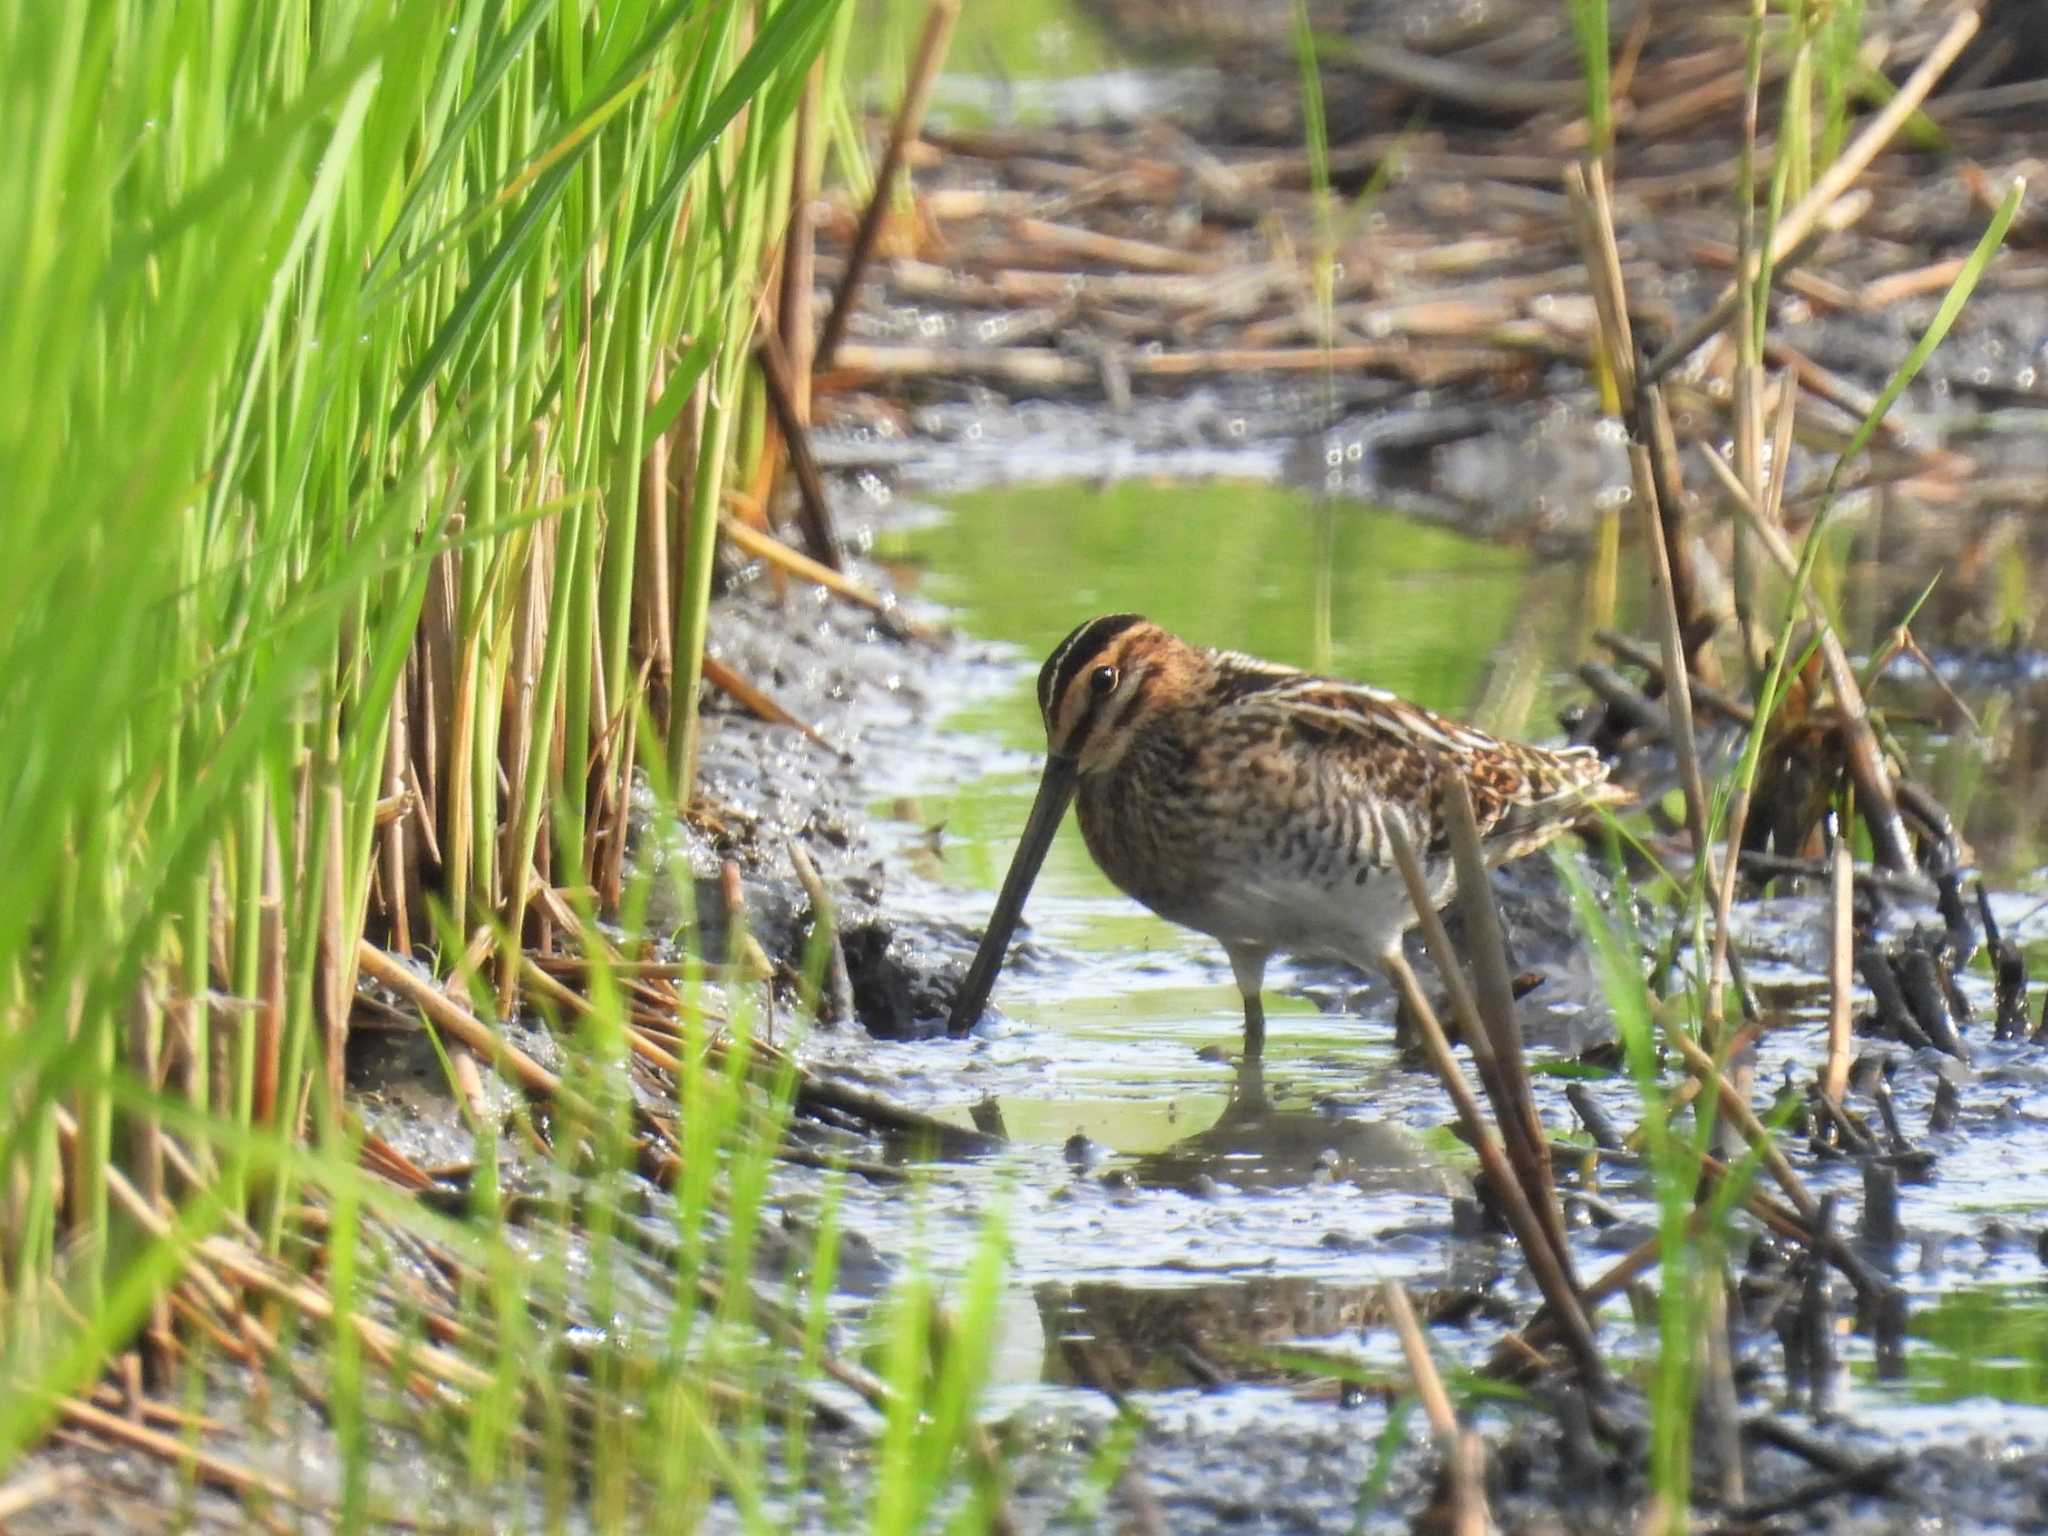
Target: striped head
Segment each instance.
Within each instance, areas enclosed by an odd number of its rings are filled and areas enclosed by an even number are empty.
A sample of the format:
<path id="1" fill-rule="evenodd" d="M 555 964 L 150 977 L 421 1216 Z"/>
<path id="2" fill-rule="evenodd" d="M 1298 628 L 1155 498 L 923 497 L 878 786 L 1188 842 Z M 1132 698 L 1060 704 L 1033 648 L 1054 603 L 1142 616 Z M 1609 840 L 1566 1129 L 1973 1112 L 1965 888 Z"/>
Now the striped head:
<path id="1" fill-rule="evenodd" d="M 949 1017 L 949 1033 L 957 1036 L 972 1027 L 984 1009 L 1033 882 L 1083 776 L 1115 767 L 1145 720 L 1173 700 L 1184 698 L 1199 678 L 1203 654 L 1135 614 L 1115 614 L 1096 618 L 1076 628 L 1052 653 L 1039 674 L 1038 699 L 1048 738 L 1048 753 L 1041 780 L 1004 883 Z"/>
<path id="2" fill-rule="evenodd" d="M 1138 728 L 1164 704 L 1185 695 L 1199 668 L 1199 654 L 1174 635 L 1136 614 L 1104 615 L 1079 625 L 1054 649 L 1041 670 L 1036 689 L 1051 756 L 1072 762 L 1082 774 L 1104 771 L 1119 762 Z"/>

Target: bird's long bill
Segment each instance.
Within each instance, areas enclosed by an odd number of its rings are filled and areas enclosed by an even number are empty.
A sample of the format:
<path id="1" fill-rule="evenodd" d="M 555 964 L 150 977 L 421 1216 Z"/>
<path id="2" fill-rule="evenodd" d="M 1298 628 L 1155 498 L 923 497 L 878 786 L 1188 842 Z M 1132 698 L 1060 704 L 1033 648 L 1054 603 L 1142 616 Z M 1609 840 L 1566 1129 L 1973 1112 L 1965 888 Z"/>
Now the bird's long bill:
<path id="1" fill-rule="evenodd" d="M 957 1037 L 973 1027 L 983 1012 L 1027 898 L 1063 816 L 1074 795 L 1079 775 L 1075 759 L 1049 755 L 1027 822 L 988 925 L 949 1018 L 948 1033 Z"/>

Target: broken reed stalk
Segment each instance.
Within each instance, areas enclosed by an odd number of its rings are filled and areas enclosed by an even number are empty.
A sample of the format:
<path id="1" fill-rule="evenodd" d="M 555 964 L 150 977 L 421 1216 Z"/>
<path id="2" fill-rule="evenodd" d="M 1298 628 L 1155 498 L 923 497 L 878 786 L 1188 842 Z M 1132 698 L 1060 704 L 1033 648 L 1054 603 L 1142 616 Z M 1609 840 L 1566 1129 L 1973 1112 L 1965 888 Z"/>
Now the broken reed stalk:
<path id="1" fill-rule="evenodd" d="M 1642 669 L 1660 692 L 1668 685 L 1661 649 L 1652 647 L 1630 636 L 1606 629 L 1596 629 L 1593 635 L 1594 641 L 1619 659 Z M 1754 710 L 1750 705 L 1720 688 L 1706 683 L 1694 676 L 1689 683 L 1694 706 L 1709 709 L 1731 723 L 1746 728 L 1754 721 Z"/>
<path id="2" fill-rule="evenodd" d="M 1387 960 L 1389 974 L 1423 1037 L 1430 1062 L 1452 1100 L 1465 1136 L 1480 1158 L 1485 1174 L 1551 1313 L 1558 1318 L 1561 1336 L 1588 1391 L 1605 1392 L 1607 1377 L 1589 1321 L 1573 1286 L 1568 1255 L 1560 1251 L 1551 1233 L 1563 1231 L 1561 1215 L 1553 1211 L 1549 1219 L 1539 1216 L 1531 1196 L 1459 1069 L 1450 1044 L 1412 969 L 1397 949 Z M 1411 893 L 1421 892 L 1418 909 L 1435 913 L 1416 853 L 1401 827 L 1389 822 L 1390 841 Z M 1508 1108 L 1501 1113 L 1504 1136 L 1518 1135 L 1514 1125 L 1527 1123 L 1520 1109 Z M 1547 1187 L 1539 1176 L 1536 1187 Z"/>
<path id="3" fill-rule="evenodd" d="M 756 356 L 768 399 L 799 490 L 799 519 L 809 557 L 833 572 L 843 572 L 844 560 L 823 478 L 810 445 L 809 433 L 789 360 L 772 324 L 763 324 L 759 329 Z"/>
<path id="4" fill-rule="evenodd" d="M 1684 793 L 1688 830 L 1695 858 L 1710 871 L 1711 851 L 1708 827 L 1709 807 L 1699 757 L 1691 704 L 1690 675 L 1683 632 L 1680 625 L 1657 491 L 1651 472 L 1648 449 L 1642 441 L 1632 441 L 1629 450 L 1634 495 L 1642 518 L 1644 543 L 1650 554 L 1650 575 L 1666 684 L 1665 694 L 1673 728 L 1673 749 Z"/>
<path id="5" fill-rule="evenodd" d="M 863 278 L 888 211 L 896 178 L 910 143 L 920 131 L 932 90 L 960 11 L 960 0 L 932 0 L 915 60 L 876 175 L 872 192 L 861 217 L 813 357 L 813 372 L 829 370 L 846 333 Z"/>
<path id="6" fill-rule="evenodd" d="M 1708 844 L 1708 804 L 1700 766 L 1691 698 L 1691 671 L 1706 651 L 1706 625 L 1694 625 L 1701 633 L 1688 645 L 1688 622 L 1697 618 L 1681 484 L 1673 466 L 1659 479 L 1652 448 L 1672 433 L 1659 391 L 1639 387 L 1635 350 L 1605 169 L 1598 162 L 1568 167 L 1565 180 L 1599 320 L 1597 340 L 1616 387 L 1631 435 L 1630 458 L 1633 498 L 1641 510 L 1644 543 L 1651 552 L 1651 574 L 1658 610 L 1665 691 L 1673 748 L 1681 776 L 1694 854 L 1711 874 Z M 1686 591 L 1681 595 L 1676 572 L 1685 571 Z"/>
<path id="7" fill-rule="evenodd" d="M 1386 1281 L 1381 1288 L 1387 1315 L 1399 1339 L 1411 1378 L 1443 1458 L 1444 1491 L 1450 1504 L 1450 1529 L 1457 1536 L 1483 1536 L 1492 1526 L 1483 1485 L 1483 1444 L 1475 1432 L 1461 1431 L 1450 1400 L 1404 1286 L 1398 1281 Z"/>
<path id="8" fill-rule="evenodd" d="M 854 1086 L 810 1071 L 773 1044 L 756 1037 L 747 1043 L 746 1067 L 766 1086 L 789 1076 L 797 1109 L 828 1119 L 852 1120 L 881 1132 L 930 1146 L 943 1155 L 974 1155 L 1001 1144 L 1001 1138 L 981 1131 L 970 1130 Z M 607 937 L 583 924 L 569 905 L 550 892 L 544 895 L 555 921 L 587 949 L 585 968 L 633 965 L 621 959 Z M 530 958 L 526 973 L 535 986 L 560 1005 L 579 1011 L 591 1006 Z M 680 1062 L 636 1025 L 627 1026 L 634 1053 L 670 1072 L 680 1069 Z M 705 1061 L 722 1069 L 728 1060 L 726 1043 L 716 1037 L 705 1044 Z M 663 992 L 671 1012 L 691 1006 L 671 986 Z M 638 972 L 658 985 L 668 979 L 649 966 Z"/>
<path id="9" fill-rule="evenodd" d="M 821 1021 L 851 1022 L 856 1016 L 853 990 L 837 923 L 835 904 L 813 861 L 797 838 L 788 841 L 791 864 L 810 904 L 814 931 L 813 943 L 821 945 L 824 953 L 824 989 L 816 1012 Z"/>
<path id="10" fill-rule="evenodd" d="M 530 1092 L 560 1099 L 564 1092 L 563 1080 L 501 1037 L 431 982 L 366 940 L 358 943 L 357 956 L 362 973 L 402 996 L 416 1008 L 427 1021 L 461 1043 Z"/>
<path id="11" fill-rule="evenodd" d="M 72 1396 L 59 1400 L 60 1415 L 69 1424 L 187 1470 L 199 1481 L 245 1498 L 261 1498 L 292 1507 L 314 1508 L 304 1495 L 283 1483 L 231 1459 L 200 1448 L 186 1436 L 156 1430 Z"/>
<path id="12" fill-rule="evenodd" d="M 763 560 L 801 580 L 814 583 L 876 616 L 878 627 L 893 638 L 923 637 L 929 632 L 905 622 L 891 604 L 852 577 L 816 561 L 781 540 L 741 519 L 726 515 L 721 520 L 721 529 L 727 539 L 745 554 Z"/>
<path id="13" fill-rule="evenodd" d="M 1387 1314 L 1400 1342 L 1417 1395 L 1441 1448 L 1447 1449 L 1458 1433 L 1458 1425 L 1453 1408 L 1404 1285 L 1399 1280 L 1388 1280 L 1381 1287 Z"/>
<path id="14" fill-rule="evenodd" d="M 1453 1445 L 1449 1470 L 1453 1501 L 1453 1536 L 1492 1536 L 1496 1529 L 1485 1496 L 1485 1445 L 1477 1430 L 1465 1430 L 1460 1433 Z"/>
<path id="15" fill-rule="evenodd" d="M 1466 926 L 1467 942 L 1477 986 L 1476 1000 L 1483 1030 L 1467 1047 L 1477 1053 L 1482 1039 L 1491 1056 L 1497 1087 L 1493 1094 L 1496 1119 L 1507 1134 L 1531 1206 L 1541 1220 L 1567 1285 L 1576 1292 L 1576 1282 L 1547 1148 L 1547 1139 L 1531 1085 L 1521 1036 L 1503 926 L 1494 898 L 1468 784 L 1462 776 L 1453 776 L 1445 796 L 1446 823 L 1457 874 L 1457 898 Z"/>
<path id="16" fill-rule="evenodd" d="M 820 132 L 825 61 L 815 60 L 807 76 L 795 117 L 789 214 L 782 242 L 783 255 L 774 331 L 780 337 L 796 419 L 808 426 L 811 420 L 811 387 L 816 336 L 813 317 L 816 246 L 816 224 L 813 205 L 820 184 L 823 136 Z"/>
<path id="17" fill-rule="evenodd" d="M 701 659 L 701 670 L 704 680 L 732 698 L 756 717 L 768 723 L 795 729 L 813 743 L 843 761 L 850 761 L 848 752 L 834 746 L 817 729 L 798 717 L 778 701 L 727 664 L 707 652 Z"/>
<path id="18" fill-rule="evenodd" d="M 1749 1207 L 1773 1223 L 1826 1255 L 1849 1278 L 1863 1297 L 1881 1297 L 1896 1290 L 1821 1222 L 1822 1203 L 1814 1198 L 1778 1149 L 1774 1135 L 1758 1119 L 1744 1097 L 1720 1071 L 1714 1062 L 1675 1022 L 1666 1021 L 1666 1035 L 1679 1050 L 1693 1074 L 1717 1094 L 1720 1107 L 1791 1202 L 1789 1210 L 1756 1191 L 1752 1193 Z M 1719 1176 L 1727 1171 L 1715 1160 L 1702 1153 L 1701 1166 Z"/>
<path id="19" fill-rule="evenodd" d="M 1640 379 L 1606 167 L 1597 161 L 1567 166 L 1564 182 L 1597 319 L 1595 345 L 1616 388 L 1619 411 L 1634 438 L 1647 450 L 1668 579 L 1683 641 L 1681 649 L 1690 670 L 1711 682 L 1720 676 L 1695 570 L 1687 521 L 1687 502 L 1678 470 L 1675 433 L 1661 389 Z"/>
<path id="20" fill-rule="evenodd" d="M 1500 1126 L 1505 1150 L 1530 1207 L 1545 1214 L 1542 1224 L 1553 1252 L 1564 1247 L 1563 1226 L 1548 1161 L 1547 1142 L 1525 1083 L 1520 1095 L 1510 1085 L 1489 1024 L 1483 1017 L 1439 912 L 1435 907 L 1404 829 L 1394 827 L 1392 846 L 1432 958 L 1445 986 L 1460 1033 L 1472 1055 Z"/>
<path id="21" fill-rule="evenodd" d="M 1460 1072 L 1444 1032 L 1406 960 L 1396 955 L 1388 965 L 1395 984 L 1418 1027 L 1433 1067 L 1453 1102 L 1466 1138 L 1470 1141 L 1550 1312 L 1560 1319 L 1560 1336 L 1587 1390 L 1604 1395 L 1609 1381 L 1588 1321 L 1552 1249 L 1544 1225 L 1531 1206 L 1485 1116 Z"/>
<path id="22" fill-rule="evenodd" d="M 1816 227 L 1914 113 L 1982 24 L 1976 9 L 1962 10 L 1894 95 L 1816 181 L 1808 193 L 1779 219 L 1767 253 L 1773 271 Z M 1737 311 L 1743 290 L 1756 282 L 1760 272 L 1759 253 L 1754 254 L 1705 314 L 1653 359 L 1642 372 L 1643 382 L 1658 382 L 1726 324 Z"/>
<path id="23" fill-rule="evenodd" d="M 1745 1497 L 1744 1469 L 1740 1435 L 1739 1402 L 1729 1324 L 1729 1291 L 1722 1262 L 1718 1258 L 1704 1288 L 1704 1324 L 1699 1341 L 1700 1376 L 1694 1424 L 1704 1426 L 1704 1435 L 1714 1451 L 1713 1461 L 1720 1477 L 1716 1494 L 1724 1505 L 1738 1505 Z"/>

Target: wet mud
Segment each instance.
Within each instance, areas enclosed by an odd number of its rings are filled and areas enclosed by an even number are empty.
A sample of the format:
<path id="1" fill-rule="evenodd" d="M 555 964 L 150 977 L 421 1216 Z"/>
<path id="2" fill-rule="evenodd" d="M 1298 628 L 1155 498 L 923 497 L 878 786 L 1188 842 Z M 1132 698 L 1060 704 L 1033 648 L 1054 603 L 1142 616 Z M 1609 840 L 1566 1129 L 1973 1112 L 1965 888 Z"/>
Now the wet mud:
<path id="1" fill-rule="evenodd" d="M 979 633 L 929 590 L 945 585 L 922 540 L 988 486 L 1144 481 L 1301 488 L 1341 520 L 1391 509 L 1554 568 L 1582 560 L 1627 481 L 1624 442 L 1590 407 L 1579 317 L 1532 286 L 1511 319 L 1559 326 L 1518 370 L 1423 378 L 1404 367 L 1332 381 L 1214 375 L 1160 386 L 1118 374 L 1114 303 L 1000 304 L 906 264 L 854 329 L 863 343 L 967 345 L 1058 329 L 1093 381 L 1037 390 L 938 369 L 845 404 L 817 441 L 847 540 L 928 636 L 902 639 L 857 609 L 735 566 L 712 616 L 713 651 L 823 740 L 710 699 L 698 805 L 680 822 L 644 798 L 633 853 L 659 894 L 646 922 L 674 951 L 728 957 L 741 922 L 771 973 L 750 985 L 790 1018 L 813 915 L 788 849 L 800 843 L 832 895 L 854 1011 L 800 1041 L 809 1068 L 979 1134 L 974 1154 L 931 1158 L 905 1141 L 813 1130 L 816 1161 L 856 1156 L 903 1177 L 848 1180 L 836 1329 L 851 1348 L 911 1264 L 955 1274 L 999 1212 L 1012 1254 L 989 1408 L 1023 1529 L 1197 1533 L 1415 1529 L 1435 1502 L 1435 1460 L 1378 1296 L 1387 1279 L 1408 1285 L 1445 1363 L 1475 1370 L 1540 1300 L 1476 1181 L 1439 1087 L 1396 1049 L 1386 984 L 1332 967 L 1275 968 L 1273 1046 L 1263 1073 L 1236 1064 L 1238 1006 L 1222 956 L 1076 877 L 1040 892 L 1002 978 L 995 1013 L 962 1041 L 943 1028 L 1017 827 L 1037 745 L 996 719 L 1028 691 L 1038 660 L 1024 634 Z M 1726 1531 L 2030 1531 L 2048 1522 L 2048 1048 L 2029 1026 L 1998 1038 L 2000 977 L 1981 961 L 1936 1003 L 1963 1051 L 1928 1037 L 1912 935 L 1952 933 L 1930 889 L 1872 884 L 1859 893 L 1859 934 L 1877 954 L 1862 992 L 1851 1106 L 1872 1147 L 1848 1156 L 1792 1104 L 1825 1052 L 1826 890 L 1796 870 L 1738 903 L 1737 945 L 1760 1014 L 1749 1066 L 1762 1096 L 1787 1085 L 1787 1152 L 1866 1266 L 1903 1294 L 1903 1318 L 1863 1316 L 1853 1293 L 1742 1220 L 1734 1370 L 1749 1479 L 1699 1512 Z M 2041 571 L 2048 406 L 2048 285 L 2023 274 L 1987 290 L 1906 404 L 1898 452 L 1957 451 L 2010 494 L 1942 501 L 1876 491 L 1860 561 L 1911 590 L 1950 569 L 1903 677 L 1937 671 L 1912 748 L 1922 764 L 1958 749 L 1948 689 L 1977 706 L 2008 749 L 1963 820 L 1980 857 L 2000 870 L 1988 903 L 2005 938 L 2034 968 L 2019 1013 L 2041 1020 L 2048 945 L 2037 765 L 2048 761 L 2048 670 L 2029 630 L 1988 617 L 2000 568 Z M 1657 1231 L 1658 1195 L 1642 1157 L 1599 1141 L 1641 1119 L 1641 1098 L 1616 1058 L 1605 996 L 1560 876 L 1533 860 L 1497 878 L 1516 964 L 1543 979 L 1520 1005 L 1581 1274 L 1593 1274 Z M 1632 1387 L 1598 1422 L 1571 1392 L 1461 1398 L 1488 1443 L 1487 1490 L 1507 1530 L 1634 1531 L 1649 1433 L 1639 1390 L 1660 1343 L 1644 1296 L 1607 1304 L 1599 1337 Z M 365 1030 L 350 1066 L 364 1124 L 426 1168 L 464 1163 L 474 1146 L 417 1036 Z M 1805 358 L 1872 389 L 1905 350 L 1937 294 L 1866 313 L 1787 300 L 1780 335 Z M 1837 281 L 1858 284 L 1982 225 L 1969 185 L 1944 178 L 1876 211 Z M 147 1528 L 178 1487 L 156 1463 L 96 1460 L 93 1503 L 20 1520 L 22 1532 Z M 1686 230 L 1647 218 L 1624 231 L 1644 260 L 1697 273 L 1651 292 L 1674 329 L 1713 297 Z M 778 1164 L 764 1284 L 809 1242 L 824 1202 L 822 1169 Z M 1462 229 L 1422 176 L 1389 192 L 1387 224 Z M 646 1310 L 661 1315 L 661 1195 L 645 1187 Z M 989 158 L 943 162 L 934 184 L 1009 191 Z M 832 1475 L 858 1488 L 866 1438 L 823 1429 Z M 789 1528 L 829 1530 L 835 1508 L 813 1489 L 786 1489 Z M 1184 124 L 1218 107 L 1199 85 L 1130 93 L 1147 110 L 1171 95 Z M 1608 910 L 1627 899 L 1596 849 L 1573 855 Z M 1120 30 L 1144 38 L 1188 7 L 1118 7 Z M 237 1505 L 198 1494 L 193 1524 L 238 1529 Z M 1574 698 L 1578 648 L 1534 663 Z M 1087 587 L 1086 573 L 1017 567 L 1014 581 Z M 544 1063 L 561 1049 L 535 1020 L 516 1039 Z M 1296 125 L 1272 115 L 1229 132 L 1284 141 Z M 1721 409 L 1708 378 L 1694 401 L 1704 435 Z M 994 785 L 970 823 L 961 785 Z M 1110 152 L 1139 131 L 1111 112 Z M 1888 974 L 1916 1039 L 1882 995 Z M 1654 793 L 1654 749 L 1632 768 Z M 2039 274 L 2038 245 L 2012 265 Z"/>

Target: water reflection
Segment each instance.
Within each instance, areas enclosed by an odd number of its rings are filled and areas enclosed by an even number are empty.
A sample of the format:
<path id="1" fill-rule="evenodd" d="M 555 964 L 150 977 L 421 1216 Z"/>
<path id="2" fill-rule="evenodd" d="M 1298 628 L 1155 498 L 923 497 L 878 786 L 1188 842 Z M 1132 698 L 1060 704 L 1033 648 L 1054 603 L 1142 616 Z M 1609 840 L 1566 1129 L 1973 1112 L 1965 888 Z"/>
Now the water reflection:
<path id="1" fill-rule="evenodd" d="M 1042 1284 L 1034 1292 L 1046 1341 L 1046 1379 L 1120 1395 L 1139 1390 L 1218 1386 L 1231 1382 L 1278 1382 L 1298 1373 L 1271 1357 L 1277 1348 L 1294 1341 L 1360 1333 L 1383 1319 L 1379 1285 L 1339 1284 L 1297 1276 L 1262 1276 L 1168 1287 L 1140 1286 L 1098 1281 Z"/>
<path id="2" fill-rule="evenodd" d="M 1354 1118 L 1325 1108 L 1284 1106 L 1268 1095 L 1263 1061 L 1247 1061 L 1238 1065 L 1228 1104 L 1214 1124 L 1159 1151 L 1133 1160 L 1129 1176 L 1140 1185 L 1196 1191 L 1218 1185 L 1244 1191 L 1348 1183 L 1363 1191 L 1450 1195 L 1470 1192 L 1469 1180 L 1440 1162 L 1414 1133 L 1388 1121 Z"/>

